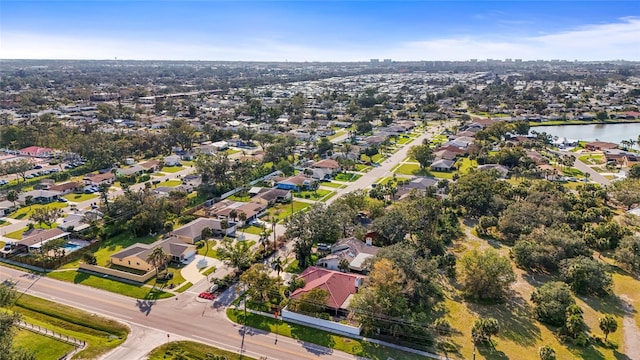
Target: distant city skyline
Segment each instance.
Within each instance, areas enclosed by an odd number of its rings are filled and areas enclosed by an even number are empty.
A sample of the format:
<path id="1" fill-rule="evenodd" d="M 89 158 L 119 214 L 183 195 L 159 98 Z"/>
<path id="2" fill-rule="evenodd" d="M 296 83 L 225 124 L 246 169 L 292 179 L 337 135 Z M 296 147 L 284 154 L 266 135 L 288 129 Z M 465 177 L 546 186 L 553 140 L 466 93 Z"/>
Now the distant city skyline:
<path id="1" fill-rule="evenodd" d="M 0 15 L 0 59 L 88 59 L 175 60 L 266 61 L 368 61 L 373 58 L 399 61 L 493 59 L 551 60 L 556 59 L 574 61 L 623 60 L 640 61 L 640 7 L 637 1 L 325 1 L 135 1 L 27 1 L 3 0 Z"/>

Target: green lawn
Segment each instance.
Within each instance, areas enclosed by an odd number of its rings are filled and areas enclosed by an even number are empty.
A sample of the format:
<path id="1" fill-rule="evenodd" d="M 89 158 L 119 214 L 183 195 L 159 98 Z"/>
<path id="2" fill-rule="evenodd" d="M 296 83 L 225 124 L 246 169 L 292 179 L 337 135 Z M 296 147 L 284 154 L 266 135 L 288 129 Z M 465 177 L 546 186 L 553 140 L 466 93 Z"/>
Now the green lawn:
<path id="1" fill-rule="evenodd" d="M 69 205 L 66 203 L 57 202 L 53 202 L 48 204 L 35 204 L 23 207 L 19 209 L 15 212 L 10 215 L 9 218 L 20 219 L 25 219 L 30 218 L 34 210 L 40 208 L 64 208 Z"/>
<path id="2" fill-rule="evenodd" d="M 343 130 L 339 130 L 333 135 L 327 137 L 329 138 L 327 139 L 332 140 L 343 135 L 348 132 L 346 130 L 342 129 Z"/>
<path id="3" fill-rule="evenodd" d="M 3 220 L 0 220 L 0 227 L 7 226 L 11 223 L 8 222 Z"/>
<path id="4" fill-rule="evenodd" d="M 123 343 L 129 332 L 126 326 L 116 321 L 107 319 L 75 308 L 25 294 L 21 294 L 12 309 L 22 314 L 25 320 L 32 324 L 47 328 L 61 334 L 76 338 L 87 342 L 87 348 L 76 355 L 76 358 L 94 359 Z M 67 346 L 57 342 L 51 346 L 63 348 Z M 41 346 L 30 341 L 29 348 Z M 47 357 L 36 356 L 37 359 L 42 359 Z"/>
<path id="5" fill-rule="evenodd" d="M 371 161 L 378 163 L 384 160 L 384 156 L 381 154 L 376 154 L 371 157 Z"/>
<path id="6" fill-rule="evenodd" d="M 194 285 L 190 282 L 188 282 L 181 286 L 177 289 L 175 291 L 179 293 L 182 293 L 189 289 L 189 288 Z"/>
<path id="7" fill-rule="evenodd" d="M 202 271 L 202 275 L 207 276 L 215 272 L 216 271 L 216 267 L 215 266 L 211 266 L 208 268 L 203 272 Z"/>
<path id="8" fill-rule="evenodd" d="M 320 186 L 325 187 L 338 188 L 342 188 L 344 185 L 336 183 L 330 182 L 322 182 L 321 181 Z M 1 223 L 0 226 L 2 226 Z"/>
<path id="9" fill-rule="evenodd" d="M 13 340 L 12 347 L 15 349 L 24 349 L 34 354 L 36 359 L 41 360 L 57 360 L 61 358 L 72 350 L 73 350 L 74 346 L 65 342 L 27 330 L 20 329 L 16 334 Z"/>
<path id="10" fill-rule="evenodd" d="M 367 172 L 371 170 L 372 168 L 372 167 L 367 165 L 361 164 L 355 164 L 355 170 L 359 172 Z"/>
<path id="11" fill-rule="evenodd" d="M 578 161 L 579 160 L 584 163 L 590 165 L 598 165 L 603 164 L 605 163 L 605 159 L 604 155 L 598 154 L 593 154 L 591 155 L 583 155 L 578 157 Z"/>
<path id="12" fill-rule="evenodd" d="M 261 227 L 253 225 L 249 225 L 249 226 L 239 229 L 238 232 L 243 233 L 247 233 L 255 235 L 259 235 L 266 230 Z"/>
<path id="13" fill-rule="evenodd" d="M 330 199 L 338 193 L 336 192 L 330 192 L 330 193 L 326 195 L 321 199 L 319 200 L 323 202 L 324 202 Z"/>
<path id="14" fill-rule="evenodd" d="M 99 195 L 94 193 L 90 194 L 81 193 L 83 194 L 81 194 L 71 193 L 66 195 L 62 196 L 69 201 L 76 202 L 81 202 L 97 198 L 99 197 Z"/>
<path id="15" fill-rule="evenodd" d="M 236 194 L 235 194 L 227 198 L 228 199 L 233 201 L 244 202 L 249 202 L 251 201 L 251 197 L 249 195 L 243 196 L 239 195 L 240 193 Z"/>
<path id="16" fill-rule="evenodd" d="M 69 270 L 69 271 L 50 272 L 47 276 L 60 280 L 93 287 L 132 297 L 140 299 L 159 299 L 171 297 L 175 295 L 157 289 L 153 290 L 151 288 L 143 286 L 138 286 L 103 277 L 91 275 L 83 272 Z"/>
<path id="17" fill-rule="evenodd" d="M 172 283 L 175 287 L 185 282 L 187 280 L 182 276 L 181 271 L 183 267 L 177 267 L 172 263 L 167 270 L 174 275 L 171 280 L 167 281 L 162 281 L 158 282 L 155 276 L 150 279 L 147 283 L 148 285 L 152 285 L 160 287 L 165 286 L 170 286 Z"/>
<path id="18" fill-rule="evenodd" d="M 161 170 L 162 172 L 171 173 L 175 173 L 185 169 L 183 166 L 164 166 Z"/>
<path id="19" fill-rule="evenodd" d="M 170 187 L 175 187 L 182 184 L 183 183 L 179 180 L 168 180 L 159 183 L 155 186 L 160 187 L 165 186 Z"/>
<path id="20" fill-rule="evenodd" d="M 244 359 L 249 360 L 258 360 L 255 358 L 246 356 L 246 354 L 242 355 L 199 343 L 187 341 L 176 341 L 161 345 L 153 350 L 149 353 L 147 359 L 154 360 L 177 359 L 178 353 L 181 359 L 214 359 L 214 356 L 220 356 L 219 359 L 232 360 L 240 360 Z"/>
<path id="21" fill-rule="evenodd" d="M 238 153 L 242 152 L 240 151 L 242 150 L 234 149 L 228 149 L 224 151 L 227 155 L 232 155 Z"/>
<path id="22" fill-rule="evenodd" d="M 455 165 L 458 170 L 461 174 L 466 174 L 472 169 L 477 167 L 478 165 L 477 160 L 470 160 L 469 158 L 465 157 L 458 160 Z"/>
<path id="23" fill-rule="evenodd" d="M 401 165 L 397 167 L 394 171 L 394 173 L 406 175 L 416 175 L 420 173 L 420 168 L 419 164 L 401 164 Z"/>
<path id="24" fill-rule="evenodd" d="M 245 316 L 242 311 L 228 308 L 227 315 L 231 320 L 242 325 L 246 322 L 247 326 L 267 331 L 302 341 L 316 344 L 361 357 L 377 360 L 400 359 L 404 360 L 421 359 L 425 359 L 423 357 L 415 354 L 409 353 L 375 344 L 362 340 L 355 339 L 337 335 L 317 329 L 304 326 L 279 320 L 273 318 L 250 313 Z"/>
<path id="25" fill-rule="evenodd" d="M 276 221 L 280 221 L 286 218 L 291 215 L 292 211 L 292 205 L 293 203 L 293 212 L 297 212 L 306 208 L 311 205 L 304 202 L 294 201 L 291 203 L 285 204 L 280 203 L 272 207 L 269 211 L 272 214 L 276 216 Z"/>
<path id="26" fill-rule="evenodd" d="M 453 179 L 454 172 L 443 172 L 429 171 L 431 172 L 427 173 L 436 178 L 447 179 Z"/>
<path id="27" fill-rule="evenodd" d="M 339 173 L 335 175 L 334 179 L 337 181 L 350 182 L 358 180 L 361 176 L 360 174 L 350 173 Z"/>
<path id="28" fill-rule="evenodd" d="M 397 142 L 397 144 L 406 144 L 414 140 L 412 139 L 414 138 L 404 137 L 400 137 Z"/>
<path id="29" fill-rule="evenodd" d="M 583 177 L 584 175 L 579 169 L 571 167 L 572 168 L 566 168 L 562 170 L 563 174 L 567 176 L 574 177 Z"/>
<path id="30" fill-rule="evenodd" d="M 314 191 L 305 190 L 307 191 L 294 192 L 293 195 L 295 197 L 308 199 L 313 200 L 319 200 L 331 193 L 331 191 L 329 190 L 318 189 Z"/>

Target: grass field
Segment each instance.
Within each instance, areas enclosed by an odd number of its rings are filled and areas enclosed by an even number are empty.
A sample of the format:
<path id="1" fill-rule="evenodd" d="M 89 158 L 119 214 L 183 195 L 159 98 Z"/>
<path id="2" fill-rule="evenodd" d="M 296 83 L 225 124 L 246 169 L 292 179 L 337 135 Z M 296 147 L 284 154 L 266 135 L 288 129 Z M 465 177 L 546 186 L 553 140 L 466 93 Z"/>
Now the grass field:
<path id="1" fill-rule="evenodd" d="M 34 211 L 39 208 L 59 208 L 61 209 L 66 207 L 69 205 L 66 203 L 57 202 L 53 202 L 48 204 L 34 204 L 20 208 L 9 216 L 10 218 L 19 219 L 26 219 L 30 218 Z"/>
<path id="2" fill-rule="evenodd" d="M 330 182 L 322 182 L 321 181 L 320 186 L 325 187 L 338 188 L 342 188 L 344 185 L 336 183 Z M 0 226 L 2 226 L 1 224 Z"/>
<path id="3" fill-rule="evenodd" d="M 394 173 L 405 175 L 416 175 L 420 172 L 420 168 L 419 164 L 408 164 L 404 163 L 406 164 L 402 164 L 396 168 L 395 167 Z"/>
<path id="4" fill-rule="evenodd" d="M 237 323 L 245 323 L 251 327 L 289 337 L 297 340 L 316 344 L 358 356 L 376 360 L 399 359 L 408 360 L 424 358 L 421 356 L 386 347 L 361 340 L 340 336 L 320 330 L 259 315 L 249 313 L 245 316 L 242 311 L 228 308 L 227 315 L 231 320 Z"/>
<path id="5" fill-rule="evenodd" d="M 372 168 L 372 167 L 367 165 L 361 164 L 355 164 L 355 170 L 359 172 L 367 172 L 371 170 Z"/>
<path id="6" fill-rule="evenodd" d="M 279 203 L 271 208 L 269 211 L 272 214 L 276 214 L 276 221 L 280 221 L 286 218 L 291 215 L 292 211 L 292 203 L 293 205 L 293 212 L 297 212 L 306 208 L 311 205 L 304 202 L 294 201 L 291 203 L 285 204 Z"/>
<path id="7" fill-rule="evenodd" d="M 85 273 L 79 271 L 67 270 L 69 271 L 51 272 L 47 276 L 60 280 L 93 287 L 135 298 L 142 299 L 159 299 L 172 297 L 172 294 L 159 290 L 143 286 L 139 286 Z"/>
<path id="8" fill-rule="evenodd" d="M 603 164 L 605 163 L 605 159 L 604 155 L 598 154 L 593 154 L 591 155 L 583 155 L 578 157 L 578 161 L 579 160 L 584 163 L 590 165 L 598 165 Z"/>
<path id="9" fill-rule="evenodd" d="M 117 322 L 71 307 L 28 295 L 22 294 L 12 309 L 22 314 L 25 321 L 83 341 L 87 341 L 87 348 L 76 355 L 76 358 L 94 359 L 120 345 L 126 338 L 129 331 L 126 326 Z M 54 346 L 65 347 L 57 342 Z M 34 346 L 40 346 L 35 344 L 30 344 L 29 347 Z M 45 358 L 38 356 L 35 358 L 40 359 Z"/>
<path id="10" fill-rule="evenodd" d="M 148 360 L 178 359 L 176 356 L 181 356 L 180 359 L 197 359 L 199 360 L 214 359 L 214 356 L 220 356 L 224 359 L 229 360 L 239 360 L 243 359 L 250 360 L 256 360 L 258 359 L 246 355 L 242 355 L 231 352 L 199 343 L 187 341 L 177 341 L 162 345 L 151 351 L 148 355 Z"/>
<path id="11" fill-rule="evenodd" d="M 205 252 L 207 257 L 211 257 L 218 258 L 217 251 L 213 248 L 216 246 L 217 242 L 216 240 L 208 240 L 208 253 L 207 250 L 207 246 L 204 246 L 198 249 L 198 255 L 199 255 L 205 256 Z"/>
<path id="12" fill-rule="evenodd" d="M 251 197 L 249 195 L 243 196 L 236 194 L 233 195 L 227 198 L 228 199 L 233 201 L 244 202 L 249 202 L 251 201 Z"/>
<path id="13" fill-rule="evenodd" d="M 314 200 L 316 201 L 321 199 L 331 193 L 331 191 L 329 190 L 318 189 L 314 191 L 306 190 L 307 191 L 294 192 L 293 195 L 294 197 L 307 199 Z"/>
<path id="14" fill-rule="evenodd" d="M 238 232 L 251 234 L 255 235 L 259 235 L 266 230 L 261 227 L 253 225 L 249 225 L 249 226 L 239 229 Z"/>
<path id="15" fill-rule="evenodd" d="M 453 179 L 454 172 L 444 172 L 430 171 L 429 174 L 434 177 L 436 178 L 447 179 Z"/>
<path id="16" fill-rule="evenodd" d="M 12 347 L 15 349 L 24 349 L 34 354 L 36 359 L 41 360 L 57 360 L 61 358 L 72 350 L 73 350 L 74 346 L 65 342 L 56 340 L 50 337 L 26 330 L 20 329 L 16 334 L 13 340 Z"/>
<path id="17" fill-rule="evenodd" d="M 185 169 L 184 167 L 180 166 L 164 166 L 161 170 L 162 172 L 169 173 L 175 173 Z"/>
<path id="18" fill-rule="evenodd" d="M 94 193 L 90 194 L 81 193 L 83 194 L 81 194 L 71 193 L 66 195 L 62 196 L 69 201 L 76 202 L 81 202 L 98 198 L 99 196 L 100 195 Z"/>
<path id="19" fill-rule="evenodd" d="M 348 182 L 350 182 L 358 180 L 361 176 L 360 174 L 350 173 L 339 173 L 333 178 L 337 181 Z"/>
<path id="20" fill-rule="evenodd" d="M 584 175 L 584 173 L 579 170 L 579 169 L 571 167 L 572 168 L 564 168 L 562 171 L 564 175 L 572 177 L 583 177 Z"/>
<path id="21" fill-rule="evenodd" d="M 476 160 L 470 160 L 469 158 L 465 157 L 458 160 L 455 165 L 459 172 L 459 173 L 463 174 L 467 174 L 471 169 L 476 168 L 477 168 L 478 164 Z"/>
<path id="22" fill-rule="evenodd" d="M 188 282 L 181 286 L 177 289 L 175 291 L 179 293 L 182 293 L 189 289 L 189 288 L 194 285 L 190 282 Z"/>
<path id="23" fill-rule="evenodd" d="M 156 187 L 160 187 L 164 186 L 169 187 L 175 187 L 182 184 L 183 183 L 179 180 L 166 180 L 168 181 L 164 181 L 157 184 Z"/>
<path id="24" fill-rule="evenodd" d="M 412 139 L 414 138 L 405 137 L 402 137 L 398 138 L 397 144 L 406 144 L 414 140 Z"/>

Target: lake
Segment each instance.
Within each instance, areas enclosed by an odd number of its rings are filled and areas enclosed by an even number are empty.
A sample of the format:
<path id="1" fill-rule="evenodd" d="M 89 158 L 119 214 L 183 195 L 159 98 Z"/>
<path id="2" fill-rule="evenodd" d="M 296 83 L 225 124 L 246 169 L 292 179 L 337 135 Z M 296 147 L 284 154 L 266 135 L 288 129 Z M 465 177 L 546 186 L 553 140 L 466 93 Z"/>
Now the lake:
<path id="1" fill-rule="evenodd" d="M 576 125 L 567 125 L 539 126 L 531 127 L 531 130 L 542 132 L 563 138 L 585 141 L 597 141 L 595 140 L 618 143 L 623 140 L 632 140 L 637 141 L 640 131 L 640 123 L 621 123 L 617 124 L 598 124 Z"/>

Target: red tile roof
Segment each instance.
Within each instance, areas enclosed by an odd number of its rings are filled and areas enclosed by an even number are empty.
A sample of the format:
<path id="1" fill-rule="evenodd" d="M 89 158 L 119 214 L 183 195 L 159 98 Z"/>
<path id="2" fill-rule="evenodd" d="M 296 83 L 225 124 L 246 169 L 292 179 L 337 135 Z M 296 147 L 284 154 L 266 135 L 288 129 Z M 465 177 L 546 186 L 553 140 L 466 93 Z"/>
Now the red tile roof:
<path id="1" fill-rule="evenodd" d="M 298 276 L 305 281 L 305 287 L 296 290 L 292 293 L 291 298 L 297 299 L 303 294 L 316 288 L 320 288 L 328 291 L 329 295 L 327 301 L 327 307 L 338 309 L 343 305 L 349 296 L 357 292 L 356 282 L 364 278 L 360 275 L 348 274 L 313 266 L 309 267 Z"/>

